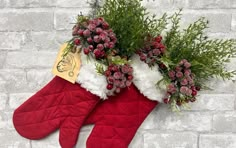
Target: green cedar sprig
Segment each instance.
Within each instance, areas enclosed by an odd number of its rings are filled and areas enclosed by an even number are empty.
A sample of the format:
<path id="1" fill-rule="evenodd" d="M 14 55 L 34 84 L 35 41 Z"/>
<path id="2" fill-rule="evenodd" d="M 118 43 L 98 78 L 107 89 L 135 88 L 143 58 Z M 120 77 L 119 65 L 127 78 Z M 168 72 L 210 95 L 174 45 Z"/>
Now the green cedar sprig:
<path id="1" fill-rule="evenodd" d="M 103 75 L 105 71 L 104 65 L 100 63 L 96 63 L 95 65 L 96 69 L 96 71 L 98 74 Z"/>
<path id="2" fill-rule="evenodd" d="M 180 28 L 181 14 L 181 10 L 176 13 L 169 18 L 171 25 L 171 29 L 167 31 L 166 36 L 164 36 L 164 44 L 167 48 L 167 54 L 161 59 L 165 64 L 166 62 L 169 69 L 173 69 L 176 65 L 179 62 L 183 59 L 187 59 L 192 65 L 191 70 L 196 75 L 195 80 L 198 85 L 204 86 L 204 84 L 209 78 L 218 77 L 225 79 L 232 79 L 236 75 L 236 71 L 226 71 L 225 64 L 230 62 L 230 59 L 236 57 L 236 40 L 230 39 L 225 40 L 221 39 L 209 39 L 207 35 L 205 35 L 205 31 L 208 27 L 208 22 L 205 18 L 201 18 L 189 25 L 186 29 L 182 30 Z"/>

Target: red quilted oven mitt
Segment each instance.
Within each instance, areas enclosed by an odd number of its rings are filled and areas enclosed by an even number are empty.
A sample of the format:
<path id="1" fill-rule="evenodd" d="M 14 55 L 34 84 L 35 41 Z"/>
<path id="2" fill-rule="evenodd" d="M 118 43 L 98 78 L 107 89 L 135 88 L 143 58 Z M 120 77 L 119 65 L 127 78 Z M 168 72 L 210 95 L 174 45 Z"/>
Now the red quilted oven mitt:
<path id="1" fill-rule="evenodd" d="M 14 111 L 13 119 L 14 125 L 19 134 L 29 139 L 39 139 L 44 137 L 59 128 L 62 123 L 67 126 L 61 127 L 60 138 L 60 142 L 63 148 L 69 148 L 73 147 L 76 143 L 78 136 L 79 130 L 87 116 L 99 101 L 99 97 L 94 95 L 83 88 L 78 84 L 74 85 L 58 77 L 56 77 L 50 82 L 42 89 L 30 98 L 18 108 Z M 70 137 L 65 137 L 65 133 L 71 135 Z M 73 131 L 76 127 L 76 133 Z"/>
<path id="2" fill-rule="evenodd" d="M 76 144 L 79 132 L 82 125 L 89 114 L 94 108 L 100 99 L 105 99 L 108 97 L 106 95 L 108 90 L 106 89 L 107 83 L 105 77 L 97 74 L 94 62 L 92 59 L 88 62 L 82 63 L 79 75 L 77 79 L 77 83 L 73 84 L 69 82 L 58 77 L 56 77 L 50 82 L 42 89 L 30 98 L 18 108 L 15 111 L 13 117 L 13 122 L 15 127 L 19 134 L 26 138 L 31 139 L 39 139 L 43 138 L 51 133 L 60 127 L 60 138 L 59 140 L 62 148 L 72 148 Z M 86 57 L 82 54 L 82 61 L 87 61 Z"/>
<path id="3" fill-rule="evenodd" d="M 90 114 L 85 124 L 95 124 L 95 125 L 87 141 L 87 148 L 127 148 L 129 144 L 133 138 L 137 130 L 148 115 L 154 108 L 158 103 L 158 102 L 162 102 L 162 98 L 164 95 L 165 90 L 157 89 L 156 86 L 156 82 L 162 79 L 162 76 L 159 71 L 156 67 L 149 68 L 149 66 L 145 63 L 140 61 L 138 56 L 132 56 L 132 66 L 134 70 L 134 80 L 133 78 L 134 85 L 131 85 L 131 87 L 124 90 L 118 95 L 114 97 L 110 97 L 109 99 L 99 103 L 96 107 L 94 111 Z"/>
<path id="4" fill-rule="evenodd" d="M 123 91 L 118 95 L 114 97 L 109 98 L 109 100 L 106 100 L 99 104 L 96 108 L 90 115 L 85 124 L 95 124 L 95 125 L 87 141 L 87 148 L 128 148 L 129 144 L 133 138 L 137 130 L 148 115 L 154 108 L 158 103 L 157 101 L 153 101 L 148 99 L 140 93 L 138 89 L 134 85 L 130 85 L 132 86 Z"/>

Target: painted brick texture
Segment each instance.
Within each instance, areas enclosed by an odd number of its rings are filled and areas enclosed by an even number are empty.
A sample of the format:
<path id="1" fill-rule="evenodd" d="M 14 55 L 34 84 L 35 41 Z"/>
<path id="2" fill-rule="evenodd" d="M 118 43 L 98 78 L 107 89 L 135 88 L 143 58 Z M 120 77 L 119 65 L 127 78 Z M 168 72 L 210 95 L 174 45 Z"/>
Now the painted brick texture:
<path id="1" fill-rule="evenodd" d="M 72 24 L 75 20 L 75 17 L 79 12 L 88 13 L 90 9 L 88 3 L 93 0 L 0 0 L 0 148 L 59 148 L 58 137 L 58 131 L 44 139 L 39 141 L 32 141 L 25 139 L 17 134 L 12 124 L 12 113 L 18 106 L 46 84 L 53 76 L 51 73 L 51 68 L 54 62 L 59 46 L 70 38 Z M 170 112 L 164 104 L 156 107 L 141 126 L 129 147 L 132 148 L 236 148 L 236 84 L 231 82 L 226 82 L 218 80 L 213 80 L 208 84 L 215 90 L 202 92 L 197 102 L 191 106 L 192 111 L 185 110 L 179 115 Z M 142 4 L 151 12 L 160 16 L 163 12 L 171 13 L 178 10 L 179 8 L 183 8 L 183 15 L 182 24 L 185 26 L 199 17 L 203 16 L 210 20 L 210 28 L 208 32 L 211 37 L 218 38 L 236 38 L 236 0 L 143 0 Z M 80 138 L 75 148 L 85 148 L 86 140 L 93 126 L 86 126 L 81 131 Z M 235 60 L 227 66 L 230 69 L 236 69 Z"/>

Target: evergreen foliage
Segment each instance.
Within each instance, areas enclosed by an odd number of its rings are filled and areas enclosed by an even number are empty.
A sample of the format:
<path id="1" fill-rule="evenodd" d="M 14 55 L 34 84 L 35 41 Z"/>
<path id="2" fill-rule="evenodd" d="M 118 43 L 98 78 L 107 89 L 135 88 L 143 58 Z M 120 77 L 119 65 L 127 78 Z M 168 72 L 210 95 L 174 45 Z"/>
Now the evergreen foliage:
<path id="1" fill-rule="evenodd" d="M 164 42 L 163 42 L 167 49 L 167 53 L 162 58 L 163 62 L 167 65 L 169 69 L 173 69 L 177 63 L 184 59 L 188 60 L 191 64 L 191 71 L 196 75 L 195 80 L 198 85 L 203 85 L 209 78 L 216 77 L 220 77 L 224 79 L 231 79 L 236 75 L 236 71 L 227 71 L 225 67 L 226 63 L 230 62 L 230 59 L 236 57 L 236 41 L 232 39 L 222 40 L 224 39 L 211 39 L 205 34 L 205 30 L 209 27 L 208 26 L 209 21 L 204 18 L 199 18 L 198 20 L 191 24 L 185 29 L 181 30 L 180 28 L 181 14 L 181 10 L 170 17 L 169 18 L 171 25 L 171 29 L 167 31 L 166 36 L 164 36 Z"/>
<path id="2" fill-rule="evenodd" d="M 111 28 L 112 28 L 116 35 L 118 40 L 118 42 L 116 46 L 120 51 L 123 56 L 127 56 L 128 57 L 132 55 L 135 51 L 143 47 L 147 36 L 155 36 L 161 32 L 166 26 L 167 15 L 165 13 L 162 18 L 158 20 L 155 15 L 150 17 L 148 12 L 146 10 L 141 4 L 141 0 L 106 0 L 103 6 L 99 8 L 98 13 L 97 11 L 97 16 L 102 17 L 109 23 Z"/>

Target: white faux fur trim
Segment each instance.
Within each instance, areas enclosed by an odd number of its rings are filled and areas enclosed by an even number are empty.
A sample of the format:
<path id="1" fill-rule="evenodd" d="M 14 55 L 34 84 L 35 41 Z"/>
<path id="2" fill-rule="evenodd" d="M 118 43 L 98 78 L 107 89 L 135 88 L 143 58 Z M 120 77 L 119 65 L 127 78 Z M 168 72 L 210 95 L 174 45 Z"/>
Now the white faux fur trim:
<path id="1" fill-rule="evenodd" d="M 97 95 L 98 96 L 102 99 L 107 99 L 107 95 L 109 92 L 106 87 L 107 86 L 107 82 L 105 76 L 99 75 L 96 71 L 96 65 L 95 67 L 96 60 L 92 59 L 94 58 L 90 58 L 88 59 L 87 55 L 85 55 L 82 51 L 81 54 L 81 68 L 78 76 L 76 82 L 80 84 L 81 84 L 81 86 L 89 91 L 93 94 Z"/>
<path id="2" fill-rule="evenodd" d="M 159 66 L 154 66 L 151 68 L 145 63 L 141 61 L 138 55 L 134 55 L 131 59 L 132 62 L 131 65 L 133 67 L 134 73 L 133 72 L 134 77 L 133 82 L 143 95 L 147 97 L 148 99 L 157 101 L 162 102 L 165 92 L 164 88 L 158 88 L 156 87 L 156 83 L 163 78 L 162 74 L 159 72 L 158 67 Z"/>

